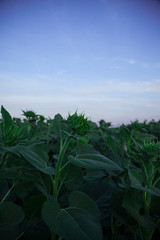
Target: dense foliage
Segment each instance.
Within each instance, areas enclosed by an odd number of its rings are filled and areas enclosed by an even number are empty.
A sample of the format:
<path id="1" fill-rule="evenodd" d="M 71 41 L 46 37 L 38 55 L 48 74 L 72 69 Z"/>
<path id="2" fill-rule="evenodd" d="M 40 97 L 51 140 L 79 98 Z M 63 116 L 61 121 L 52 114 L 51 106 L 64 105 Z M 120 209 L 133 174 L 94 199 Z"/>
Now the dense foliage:
<path id="1" fill-rule="evenodd" d="M 2 105 L 1 110 L 2 116 L 0 120 L 0 240 L 102 240 L 132 239 L 143 240 L 159 239 L 160 233 L 160 122 L 155 121 L 140 123 L 136 121 L 128 125 L 123 125 L 118 128 L 112 128 L 110 123 L 101 120 L 98 125 L 77 112 L 65 119 L 58 113 L 53 119 L 47 119 L 31 111 L 23 111 L 24 119 L 12 118 Z"/>

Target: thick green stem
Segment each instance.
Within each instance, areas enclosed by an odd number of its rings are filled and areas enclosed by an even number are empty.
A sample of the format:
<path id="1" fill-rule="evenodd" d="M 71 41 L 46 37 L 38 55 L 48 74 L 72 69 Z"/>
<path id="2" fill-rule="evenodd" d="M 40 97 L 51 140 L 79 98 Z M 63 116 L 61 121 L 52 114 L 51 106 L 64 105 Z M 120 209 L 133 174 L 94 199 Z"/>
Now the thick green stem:
<path id="1" fill-rule="evenodd" d="M 66 150 L 71 138 L 69 137 L 68 137 L 65 142 L 64 145 L 60 148 L 60 152 L 56 168 L 56 172 L 54 182 L 54 196 L 57 197 L 58 195 L 58 191 L 59 193 L 58 188 L 59 179 L 61 164 L 62 166 L 63 157 L 65 153 Z"/>
<path id="2" fill-rule="evenodd" d="M 150 193 L 144 192 L 144 199 L 145 209 L 145 213 L 148 217 L 149 216 L 150 202 Z"/>
<path id="3" fill-rule="evenodd" d="M 57 195 L 59 195 L 59 193 L 64 182 L 68 174 L 69 170 L 69 167 L 66 173 L 63 178 L 62 180 L 61 178 L 61 182 L 58 189 Z M 65 166 L 69 165 L 67 164 L 63 165 Z M 61 171 L 62 169 L 63 168 L 64 169 L 62 166 Z"/>

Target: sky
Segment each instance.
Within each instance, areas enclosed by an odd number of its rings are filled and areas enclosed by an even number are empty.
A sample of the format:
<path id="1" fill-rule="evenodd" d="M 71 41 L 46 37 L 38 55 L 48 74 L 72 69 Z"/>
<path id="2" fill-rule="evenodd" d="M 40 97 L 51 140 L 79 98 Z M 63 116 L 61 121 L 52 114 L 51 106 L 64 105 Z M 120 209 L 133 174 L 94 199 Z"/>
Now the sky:
<path id="1" fill-rule="evenodd" d="M 97 122 L 102 119 L 115 125 L 137 120 L 141 121 L 154 119 L 160 120 L 160 0 L 154 0 L 0 0 L 0 103 L 15 117 L 22 117 L 22 110 L 32 110 L 47 117 L 54 117 L 58 112 L 65 118 L 76 111 L 83 113 L 91 120 Z"/>

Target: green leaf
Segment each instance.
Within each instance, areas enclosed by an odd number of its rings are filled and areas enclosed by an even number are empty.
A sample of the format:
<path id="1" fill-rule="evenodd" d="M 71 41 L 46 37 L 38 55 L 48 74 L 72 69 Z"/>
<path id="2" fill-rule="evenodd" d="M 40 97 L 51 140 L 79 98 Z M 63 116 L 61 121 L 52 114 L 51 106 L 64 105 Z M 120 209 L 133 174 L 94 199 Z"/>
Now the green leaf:
<path id="1" fill-rule="evenodd" d="M 13 124 L 13 123 L 12 119 L 10 115 L 2 105 L 1 108 L 1 112 L 3 120 L 5 125 L 5 129 L 9 129 Z"/>
<path id="2" fill-rule="evenodd" d="M 78 142 L 76 148 L 76 153 L 77 155 L 86 154 L 99 154 L 99 152 L 95 150 L 94 150 L 93 146 L 87 144 L 83 144 Z"/>
<path id="3" fill-rule="evenodd" d="M 21 207 L 14 203 L 7 201 L 0 205 L 0 229 L 2 229 L 18 225 L 20 223 L 21 223 L 24 218 L 24 213 Z"/>
<path id="4" fill-rule="evenodd" d="M 132 169 L 128 171 L 129 177 L 131 182 L 131 186 L 136 188 L 140 188 L 138 187 L 142 186 L 142 182 L 143 178 L 142 180 L 142 175 L 137 172 L 136 170 Z"/>
<path id="5" fill-rule="evenodd" d="M 56 227 L 56 225 L 57 217 L 61 209 L 60 204 L 58 203 L 56 198 L 52 198 L 51 200 L 47 200 L 44 204 L 42 208 L 42 217 L 44 221 L 49 227 L 51 229 L 55 231 Z"/>
<path id="6" fill-rule="evenodd" d="M 156 196 L 160 196 L 160 189 L 155 187 L 147 188 L 148 187 L 143 187 L 142 184 L 142 177 L 136 170 L 132 169 L 128 171 L 130 182 L 131 180 L 131 187 L 137 189 L 141 191 L 150 193 L 151 194 Z"/>
<path id="7" fill-rule="evenodd" d="M 83 184 L 79 191 L 81 191 L 85 193 L 96 202 L 96 206 L 97 205 L 100 212 L 101 224 L 103 224 L 106 226 L 108 220 L 106 219 L 109 218 L 109 225 L 110 223 L 110 200 L 112 192 L 113 187 L 112 184 L 100 181 L 91 181 L 84 184 Z"/>
<path id="8" fill-rule="evenodd" d="M 93 200 L 86 194 L 82 192 L 77 191 L 73 192 L 70 196 L 69 201 L 70 207 L 72 207 L 81 208 L 85 210 L 91 214 L 92 214 L 96 217 L 99 218 L 100 216 L 100 214 L 96 204 L 94 200 Z"/>
<path id="9" fill-rule="evenodd" d="M 7 148 L 7 150 L 16 154 L 19 155 L 19 154 L 27 161 L 37 169 L 44 173 L 51 175 L 55 174 L 55 169 L 47 165 L 48 159 L 48 155 L 44 148 L 44 146 L 40 145 L 22 146 L 18 146 L 18 145 L 14 147 Z"/>
<path id="10" fill-rule="evenodd" d="M 50 228 L 53 231 L 60 236 L 66 240 L 102 240 L 102 233 L 100 225 L 99 220 L 98 218 L 95 218 L 95 215 L 90 213 L 91 208 L 91 206 L 89 212 L 84 209 L 75 207 L 70 207 L 65 209 L 61 209 L 59 203 L 55 200 L 57 199 L 53 199 L 45 202 L 42 209 L 42 217 L 45 222 Z M 72 203 L 73 204 L 74 199 L 75 201 L 75 196 L 73 196 Z"/>
<path id="11" fill-rule="evenodd" d="M 115 153 L 119 153 L 119 146 L 113 139 L 109 134 L 106 139 L 106 145 Z"/>
<path id="12" fill-rule="evenodd" d="M 81 154 L 83 155 L 79 155 L 75 157 L 74 157 L 70 155 L 68 158 L 71 162 L 73 164 L 79 167 L 85 168 L 88 169 L 100 169 L 104 170 L 109 174 L 115 176 L 119 175 L 123 170 L 123 169 L 114 162 L 108 158 L 100 154 Z"/>
<path id="13" fill-rule="evenodd" d="M 131 220 L 128 215 L 124 208 L 122 206 L 123 201 L 125 193 L 125 189 L 122 189 L 117 186 L 118 185 L 113 185 L 113 189 L 112 194 L 110 201 L 110 206 L 112 214 L 114 215 L 116 219 L 120 221 L 122 223 L 126 225 L 131 225 Z"/>
<path id="14" fill-rule="evenodd" d="M 140 204 L 140 199 L 139 194 L 132 190 L 129 190 L 125 195 L 122 206 L 123 206 L 130 215 L 131 216 L 135 219 L 138 224 L 143 227 L 147 229 L 152 229 L 154 226 L 154 219 L 148 216 L 142 215 L 140 215 L 139 211 L 142 206 L 141 202 Z"/>
<path id="15" fill-rule="evenodd" d="M 79 208 L 73 208 L 62 209 L 58 215 L 57 218 L 57 224 L 56 222 L 57 227 L 57 231 L 60 236 L 67 240 L 102 240 L 102 233 L 100 225 L 99 220 L 95 219 L 95 217 L 88 212 L 83 209 Z"/>
<path id="16" fill-rule="evenodd" d="M 137 130 L 133 130 L 132 133 L 132 134 L 135 138 L 137 140 L 141 142 L 145 142 L 143 141 L 149 142 L 155 140 L 157 140 L 157 137 L 151 134 L 145 133 Z"/>
<path id="17" fill-rule="evenodd" d="M 81 169 L 77 167 L 72 165 L 73 164 L 69 164 L 68 166 L 63 169 L 60 176 L 61 180 L 65 179 L 64 182 L 66 188 L 71 191 L 76 189 L 80 186 L 82 185 L 83 181 L 83 175 Z"/>
<path id="18" fill-rule="evenodd" d="M 90 169 L 86 169 L 86 174 L 84 178 L 86 181 L 95 181 L 93 180 L 98 181 L 98 179 L 101 179 L 105 177 L 106 175 L 105 171 L 104 170 Z"/>
<path id="19" fill-rule="evenodd" d="M 68 127 L 66 123 L 65 123 L 63 118 L 60 114 L 56 114 L 52 122 L 52 127 L 54 134 L 55 134 L 60 138 L 58 139 L 62 139 L 62 131 L 67 132 L 65 133 L 70 132 Z"/>

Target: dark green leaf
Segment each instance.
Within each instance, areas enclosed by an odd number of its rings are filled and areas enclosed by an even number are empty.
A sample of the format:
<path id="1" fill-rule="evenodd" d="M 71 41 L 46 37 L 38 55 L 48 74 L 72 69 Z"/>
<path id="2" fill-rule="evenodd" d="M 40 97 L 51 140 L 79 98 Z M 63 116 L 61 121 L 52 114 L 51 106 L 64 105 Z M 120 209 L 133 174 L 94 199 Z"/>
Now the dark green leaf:
<path id="1" fill-rule="evenodd" d="M 1 112 L 2 116 L 5 126 L 5 128 L 6 130 L 10 128 L 13 124 L 13 123 L 12 119 L 10 115 L 2 105 L 1 107 Z"/>
<path id="2" fill-rule="evenodd" d="M 146 192 L 147 192 L 153 195 L 160 196 L 160 189 L 155 187 L 153 187 L 149 188 L 145 187 L 142 186 L 142 177 L 136 170 L 132 169 L 130 170 L 128 171 L 130 172 L 128 172 L 131 183 L 131 187 L 132 187 L 141 191 Z"/>
<path id="3" fill-rule="evenodd" d="M 142 202 L 141 204 L 139 197 L 138 199 L 138 192 L 137 195 L 135 191 L 133 191 L 129 190 L 125 195 L 124 200 L 122 205 L 127 211 L 137 222 L 141 226 L 147 229 L 152 229 L 154 226 L 154 219 L 148 216 L 142 215 L 140 215 L 139 211 L 142 206 Z"/>
<path id="4" fill-rule="evenodd" d="M 104 170 L 109 174 L 115 176 L 119 175 L 123 170 L 123 169 L 114 162 L 106 157 L 100 154 L 83 154 L 75 157 L 71 156 L 68 157 L 72 164 L 76 165 L 76 166 L 88 169 L 100 169 Z"/>
<path id="5" fill-rule="evenodd" d="M 70 207 L 74 207 L 83 209 L 90 213 L 91 215 L 92 213 L 95 217 L 99 218 L 100 216 L 100 214 L 96 204 L 94 200 L 92 200 L 87 194 L 80 192 L 76 191 L 71 194 L 69 199 Z"/>
<path id="6" fill-rule="evenodd" d="M 65 209 L 61 209 L 59 203 L 55 200 L 49 200 L 44 203 L 44 205 L 42 209 L 42 217 L 45 222 L 50 228 L 51 229 L 66 240 L 102 240 L 102 233 L 99 221 L 94 215 L 87 211 L 81 208 L 74 207 L 70 207 Z"/>
<path id="7" fill-rule="evenodd" d="M 19 155 L 19 154 L 27 161 L 37 169 L 44 173 L 51 175 L 55 174 L 55 170 L 54 168 L 47 165 L 48 159 L 48 155 L 41 145 L 37 146 L 36 145 L 33 145 L 29 146 L 17 146 L 9 148 L 8 147 L 8 151 L 10 151 L 14 153 Z"/>
<path id="8" fill-rule="evenodd" d="M 4 228 L 11 227 L 17 225 L 22 222 L 22 221 L 24 218 L 24 213 L 21 207 L 12 202 L 6 201 L 0 205 L 0 228 Z"/>
<path id="9" fill-rule="evenodd" d="M 63 169 L 60 176 L 62 180 L 65 179 L 65 182 L 64 183 L 66 188 L 71 191 L 77 189 L 83 182 L 83 175 L 81 169 L 77 167 L 72 165 L 73 164 L 69 164 L 68 166 Z"/>

